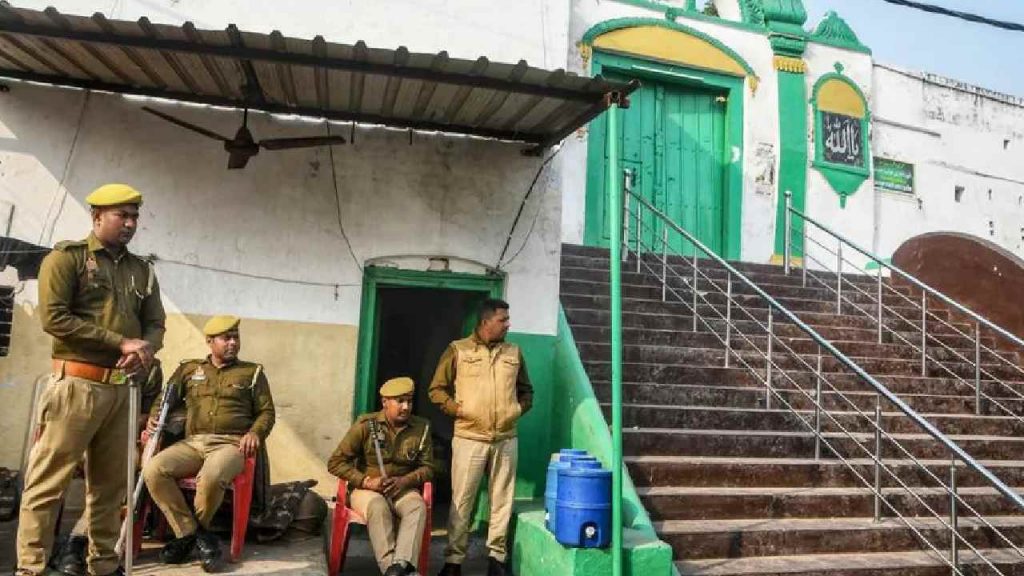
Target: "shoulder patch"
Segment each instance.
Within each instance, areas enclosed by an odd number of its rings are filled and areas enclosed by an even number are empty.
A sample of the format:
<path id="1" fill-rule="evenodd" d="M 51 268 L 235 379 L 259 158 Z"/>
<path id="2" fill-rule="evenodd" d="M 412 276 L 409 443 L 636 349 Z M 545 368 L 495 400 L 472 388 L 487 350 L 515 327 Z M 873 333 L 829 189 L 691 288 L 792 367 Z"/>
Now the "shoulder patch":
<path id="1" fill-rule="evenodd" d="M 71 248 L 86 247 L 88 242 L 84 240 L 67 240 L 65 241 L 61 241 L 54 245 L 54 250 L 65 251 Z"/>

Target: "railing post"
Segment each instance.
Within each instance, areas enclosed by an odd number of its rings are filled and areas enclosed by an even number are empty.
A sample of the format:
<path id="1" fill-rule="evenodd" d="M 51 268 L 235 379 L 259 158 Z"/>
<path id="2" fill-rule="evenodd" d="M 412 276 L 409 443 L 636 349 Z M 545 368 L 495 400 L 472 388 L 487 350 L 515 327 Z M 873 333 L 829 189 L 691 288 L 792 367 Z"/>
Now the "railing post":
<path id="1" fill-rule="evenodd" d="M 820 460 L 821 454 L 821 422 L 823 397 L 822 392 L 822 354 L 821 347 L 819 344 L 817 358 L 815 393 L 815 461 Z"/>
<path id="2" fill-rule="evenodd" d="M 731 272 L 727 272 L 727 287 L 726 294 L 727 298 L 726 307 L 725 344 L 725 360 L 724 364 L 725 368 L 729 368 L 731 352 L 731 334 L 732 312 L 732 283 Z"/>
<path id="3" fill-rule="evenodd" d="M 927 364 L 926 360 L 927 354 L 926 350 L 927 342 L 927 334 L 926 330 L 927 322 L 927 292 L 922 289 L 922 297 L 921 308 L 922 312 L 921 321 L 921 377 L 927 377 Z"/>
<path id="4" fill-rule="evenodd" d="M 975 325 L 975 409 L 976 415 L 981 415 L 981 371 L 980 367 L 981 355 L 981 345 L 980 341 L 981 337 L 980 330 L 980 325 L 976 320 Z"/>
<path id="5" fill-rule="evenodd" d="M 881 398 L 880 394 L 876 394 L 875 417 L 875 428 L 874 432 L 875 448 L 874 454 L 875 458 L 874 467 L 874 518 L 876 522 L 881 520 L 882 505 L 881 488 L 882 437 L 882 425 Z"/>
<path id="6" fill-rule="evenodd" d="M 773 310 L 769 304 L 767 320 L 767 340 L 766 363 L 766 374 L 765 378 L 766 388 L 766 409 L 771 409 L 772 373 L 773 325 Z"/>
<path id="7" fill-rule="evenodd" d="M 959 570 L 958 529 L 957 483 L 956 461 L 952 460 L 950 467 L 950 515 L 951 537 L 950 562 L 951 562 L 951 574 L 957 574 Z"/>
<path id="8" fill-rule="evenodd" d="M 662 283 L 662 300 L 664 303 L 667 299 L 667 268 L 668 246 L 668 226 L 663 224 L 662 245 L 662 275 L 661 279 Z"/>
<path id="9" fill-rule="evenodd" d="M 624 186 L 622 218 L 622 248 L 621 261 L 624 263 L 628 261 L 629 253 L 630 225 L 630 212 L 629 207 L 632 188 L 632 179 L 629 169 L 623 171 L 625 187 Z M 640 201 L 637 201 L 638 206 Z"/>
<path id="10" fill-rule="evenodd" d="M 642 233 L 642 217 L 643 205 L 638 196 L 637 201 L 636 220 L 635 243 L 636 269 L 638 275 L 641 271 L 641 255 Z"/>
<path id="11" fill-rule="evenodd" d="M 877 334 L 878 344 L 883 344 L 883 293 L 882 270 L 882 266 L 879 264 L 877 278 Z"/>
<path id="12" fill-rule="evenodd" d="M 697 246 L 693 247 L 694 252 L 692 262 L 693 273 L 692 280 L 692 310 L 693 314 L 692 331 L 697 333 L 698 327 L 698 274 L 698 269 Z"/>
<path id="13" fill-rule="evenodd" d="M 788 190 L 785 193 L 785 228 L 784 251 L 784 272 L 788 277 L 791 267 L 792 242 L 791 238 L 792 232 L 792 216 L 791 212 L 792 204 L 792 192 Z"/>
<path id="14" fill-rule="evenodd" d="M 612 242 L 611 247 L 609 272 L 611 364 L 611 464 L 612 475 L 611 512 L 611 536 L 612 576 L 623 576 L 623 521 L 622 498 L 623 489 L 622 426 L 622 314 L 621 281 L 622 264 L 621 255 L 617 253 L 621 248 L 618 242 Z M 623 206 L 623 198 L 629 199 L 629 194 L 623 194 L 623 175 L 620 170 L 619 141 L 620 118 L 618 101 L 613 99 L 605 116 L 607 120 L 607 136 L 606 143 L 609 219 L 608 230 L 619 230 L 629 218 L 620 210 Z M 628 188 L 632 189 L 631 178 Z"/>
<path id="15" fill-rule="evenodd" d="M 842 253 L 842 242 L 838 240 L 837 249 L 837 268 L 836 272 L 837 278 L 837 305 L 836 314 L 840 316 L 842 308 L 842 267 L 843 262 Z"/>
<path id="16" fill-rule="evenodd" d="M 807 230 L 808 224 L 806 220 L 803 220 L 801 228 L 801 235 L 802 273 L 802 287 L 806 288 L 807 284 L 807 273 L 809 258 L 808 260 L 807 237 Z"/>

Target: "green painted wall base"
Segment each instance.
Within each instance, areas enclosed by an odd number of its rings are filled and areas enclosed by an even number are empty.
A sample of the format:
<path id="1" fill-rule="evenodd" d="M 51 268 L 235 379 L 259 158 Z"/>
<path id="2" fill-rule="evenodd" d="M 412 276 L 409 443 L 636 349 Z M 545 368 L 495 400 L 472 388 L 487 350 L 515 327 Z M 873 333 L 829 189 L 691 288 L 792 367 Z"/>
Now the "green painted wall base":
<path id="1" fill-rule="evenodd" d="M 543 510 L 518 513 L 516 517 L 516 531 L 512 554 L 512 565 L 515 574 L 529 575 L 590 576 L 611 574 L 612 555 L 610 549 L 589 549 L 567 548 L 558 543 L 553 534 L 545 527 Z M 625 529 L 623 539 L 625 548 L 623 574 L 627 576 L 667 576 L 672 573 L 672 552 L 670 547 L 645 531 Z"/>

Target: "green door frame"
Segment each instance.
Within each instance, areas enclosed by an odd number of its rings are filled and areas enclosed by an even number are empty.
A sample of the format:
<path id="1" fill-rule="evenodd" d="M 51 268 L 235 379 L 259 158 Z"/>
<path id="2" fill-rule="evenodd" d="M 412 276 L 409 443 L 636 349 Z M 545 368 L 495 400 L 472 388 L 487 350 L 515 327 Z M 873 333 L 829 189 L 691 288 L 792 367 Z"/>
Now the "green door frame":
<path id="1" fill-rule="evenodd" d="M 374 408 L 375 396 L 373 392 L 377 360 L 377 348 L 375 344 L 378 337 L 380 305 L 377 295 L 379 287 L 412 287 L 469 291 L 485 293 L 494 298 L 501 298 L 504 290 L 504 280 L 502 276 L 439 271 L 420 271 L 374 266 L 367 266 L 363 273 L 363 285 L 360 314 L 355 385 L 355 400 L 353 404 L 353 419 Z"/>
<path id="2" fill-rule="evenodd" d="M 724 252 L 721 256 L 728 259 L 738 259 L 741 254 L 744 139 L 744 78 L 702 70 L 594 50 L 591 75 L 596 76 L 610 73 L 684 86 L 722 89 L 728 93 L 726 105 L 724 155 L 726 162 L 723 176 L 725 196 L 724 201 Z M 596 190 L 598 177 L 606 172 L 603 161 L 606 145 L 603 138 L 589 137 L 588 142 L 586 206 L 585 211 L 585 245 L 603 246 L 602 231 L 605 220 L 601 212 L 601 204 L 606 198 L 606 190 Z M 604 117 L 594 122 L 607 121 Z"/>

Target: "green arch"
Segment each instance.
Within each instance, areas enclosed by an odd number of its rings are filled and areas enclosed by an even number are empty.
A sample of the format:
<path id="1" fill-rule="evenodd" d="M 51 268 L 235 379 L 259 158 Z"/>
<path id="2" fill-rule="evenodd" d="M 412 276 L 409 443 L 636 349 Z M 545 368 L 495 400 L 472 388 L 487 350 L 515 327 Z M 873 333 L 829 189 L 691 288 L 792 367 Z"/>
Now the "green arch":
<path id="1" fill-rule="evenodd" d="M 656 26 L 680 32 L 703 40 L 711 44 L 725 53 L 739 64 L 749 76 L 757 77 L 752 67 L 735 51 L 717 39 L 691 27 L 664 19 L 629 17 L 606 20 L 591 27 L 583 36 L 581 40 L 583 44 L 590 46 L 597 37 L 609 32 L 625 28 L 645 26 Z"/>

